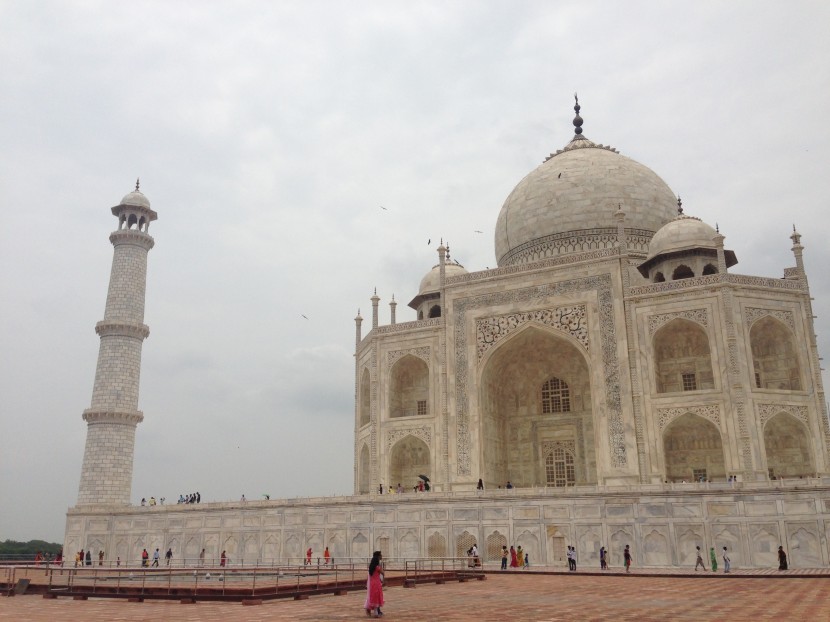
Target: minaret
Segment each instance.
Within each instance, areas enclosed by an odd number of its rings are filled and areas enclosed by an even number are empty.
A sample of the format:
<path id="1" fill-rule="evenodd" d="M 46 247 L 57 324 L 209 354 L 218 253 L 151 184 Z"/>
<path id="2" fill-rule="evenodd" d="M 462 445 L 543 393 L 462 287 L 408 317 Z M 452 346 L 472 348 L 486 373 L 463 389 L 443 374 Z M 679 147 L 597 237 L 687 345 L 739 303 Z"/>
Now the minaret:
<path id="1" fill-rule="evenodd" d="M 101 340 L 90 408 L 84 411 L 83 418 L 88 424 L 86 444 L 79 488 L 78 505 L 103 504 L 130 504 L 135 434 L 137 424 L 143 420 L 143 414 L 138 408 L 141 353 L 143 341 L 150 333 L 144 322 L 147 256 L 155 241 L 148 233 L 149 223 L 158 218 L 147 199 L 140 191 L 138 180 L 134 191 L 128 194 L 111 211 L 118 219 L 118 228 L 108 238 L 115 248 L 104 316 L 95 329 Z"/>

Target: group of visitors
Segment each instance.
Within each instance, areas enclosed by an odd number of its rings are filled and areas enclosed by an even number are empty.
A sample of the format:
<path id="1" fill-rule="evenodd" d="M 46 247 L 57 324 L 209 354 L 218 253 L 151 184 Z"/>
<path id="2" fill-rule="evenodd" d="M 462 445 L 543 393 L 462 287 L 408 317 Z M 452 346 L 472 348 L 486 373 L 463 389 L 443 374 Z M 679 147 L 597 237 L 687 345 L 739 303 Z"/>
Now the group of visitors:
<path id="1" fill-rule="evenodd" d="M 731 560 L 726 546 L 724 546 L 722 552 L 723 566 L 724 564 L 723 573 L 731 573 Z M 702 567 L 704 571 L 708 571 L 704 562 L 703 555 L 700 546 L 696 546 L 696 560 L 695 571 L 697 571 L 699 567 Z M 711 569 L 713 572 L 717 572 L 718 566 L 718 561 L 716 552 L 714 547 L 710 547 L 709 554 Z"/>
<path id="2" fill-rule="evenodd" d="M 157 504 L 164 505 L 166 498 L 164 497 L 160 497 L 158 503 L 157 502 L 155 496 L 150 496 L 149 501 L 145 498 L 141 498 L 141 506 L 156 506 Z"/>
<path id="3" fill-rule="evenodd" d="M 41 563 L 45 563 L 47 565 L 52 564 L 59 565 L 63 565 L 63 552 L 61 548 L 55 555 L 53 559 L 51 553 L 47 552 L 37 551 L 34 560 L 35 567 L 41 565 Z"/>
<path id="4" fill-rule="evenodd" d="M 400 482 L 396 487 L 392 487 L 384 488 L 384 486 L 381 482 L 378 487 L 378 494 L 382 495 L 385 494 L 401 494 L 405 493 L 405 489 Z M 430 486 L 429 482 L 421 479 L 413 485 L 413 491 L 417 493 L 420 492 L 430 492 Z"/>
<path id="5" fill-rule="evenodd" d="M 508 557 L 510 568 L 517 568 L 521 566 L 524 569 L 529 568 L 529 554 L 522 549 L 521 545 L 515 547 L 511 544 L 509 552 L 506 545 L 503 544 L 501 554 L 501 570 L 506 570 L 508 566 Z"/>
<path id="6" fill-rule="evenodd" d="M 177 504 L 196 504 L 200 503 L 201 497 L 200 492 L 197 492 L 184 495 L 180 494 Z"/>

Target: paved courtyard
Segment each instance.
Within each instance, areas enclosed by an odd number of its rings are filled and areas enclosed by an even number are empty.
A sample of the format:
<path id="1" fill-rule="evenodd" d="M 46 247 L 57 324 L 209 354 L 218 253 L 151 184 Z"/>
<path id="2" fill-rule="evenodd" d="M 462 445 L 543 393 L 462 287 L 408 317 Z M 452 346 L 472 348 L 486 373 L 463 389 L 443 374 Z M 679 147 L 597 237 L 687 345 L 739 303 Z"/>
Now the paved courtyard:
<path id="1" fill-rule="evenodd" d="M 603 620 L 661 620 L 692 620 L 757 621 L 770 619 L 816 621 L 830 620 L 830 575 L 797 578 L 776 576 L 732 577 L 706 575 L 694 576 L 641 576 L 551 575 L 516 573 L 489 575 L 486 581 L 420 585 L 415 589 L 391 588 L 386 592 L 385 619 L 409 621 L 458 620 L 494 621 L 513 619 L 525 622 Z M 35 595 L 0 599 L 0 620 L 19 622 L 66 620 L 137 622 L 146 620 L 221 621 L 233 620 L 240 622 L 354 620 L 367 619 L 362 609 L 363 593 L 354 592 L 343 596 L 317 596 L 304 601 L 282 600 L 266 601 L 262 606 L 244 606 L 238 603 L 202 602 L 195 604 L 155 601 L 136 603 L 105 599 L 78 601 L 67 599 L 48 600 Z"/>

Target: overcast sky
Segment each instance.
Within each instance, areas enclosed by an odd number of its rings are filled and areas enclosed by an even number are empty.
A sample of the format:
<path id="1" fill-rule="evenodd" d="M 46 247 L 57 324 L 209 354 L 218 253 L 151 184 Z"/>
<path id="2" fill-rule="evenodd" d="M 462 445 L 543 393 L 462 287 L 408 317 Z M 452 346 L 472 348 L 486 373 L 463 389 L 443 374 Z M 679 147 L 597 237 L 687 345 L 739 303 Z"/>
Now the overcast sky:
<path id="1" fill-rule="evenodd" d="M 99 342 L 93 326 L 102 319 L 112 257 L 108 236 L 118 223 L 108 210 L 133 188 L 136 177 L 160 218 L 149 228 L 157 243 L 149 255 L 146 317 L 151 333 L 143 348 L 140 407 L 146 416 L 136 436 L 133 500 L 200 491 L 204 500 L 344 494 L 353 491 L 354 317 L 359 307 L 370 329 L 372 288 L 381 296 L 381 323 L 388 323 L 391 294 L 399 301 L 398 321 L 415 319 L 407 305 L 422 277 L 437 262 L 436 239 L 450 240 L 452 256 L 472 271 L 495 266 L 493 232 L 500 206 L 519 180 L 572 137 L 573 91 L 579 91 L 585 135 L 647 165 L 683 197 L 685 212 L 717 225 L 740 261 L 731 272 L 779 278 L 793 262 L 789 237 L 794 222 L 802 234 L 823 355 L 830 355 L 830 173 L 830 37 L 830 3 L 817 2 L 130 2 L 2 1 L 0 9 L 0 538 L 62 540 L 66 509 L 76 502 L 86 431 L 81 415 L 90 402 Z"/>

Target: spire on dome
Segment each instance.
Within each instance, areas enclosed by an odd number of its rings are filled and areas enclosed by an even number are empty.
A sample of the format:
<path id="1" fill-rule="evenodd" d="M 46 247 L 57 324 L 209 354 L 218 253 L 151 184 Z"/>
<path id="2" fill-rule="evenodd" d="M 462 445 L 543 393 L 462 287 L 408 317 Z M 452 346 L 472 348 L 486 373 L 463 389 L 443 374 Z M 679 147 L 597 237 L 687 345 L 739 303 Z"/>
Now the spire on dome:
<path id="1" fill-rule="evenodd" d="M 678 215 L 683 215 L 682 199 L 678 194 L 677 199 L 677 209 Z"/>
<path id="2" fill-rule="evenodd" d="M 578 101 L 578 96 L 576 91 L 574 95 L 575 99 L 575 103 L 574 110 L 576 114 L 573 120 L 573 124 L 575 128 L 575 135 L 582 135 L 582 128 L 583 120 L 579 114 L 581 108 Z"/>
<path id="3" fill-rule="evenodd" d="M 135 189 L 136 192 L 141 191 L 139 190 L 140 184 L 140 179 L 138 178 L 137 177 Z"/>

